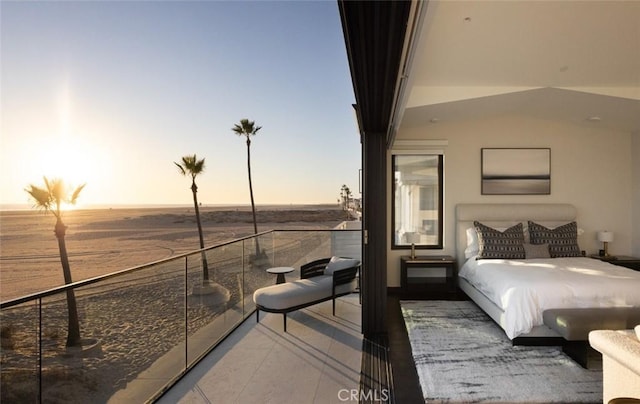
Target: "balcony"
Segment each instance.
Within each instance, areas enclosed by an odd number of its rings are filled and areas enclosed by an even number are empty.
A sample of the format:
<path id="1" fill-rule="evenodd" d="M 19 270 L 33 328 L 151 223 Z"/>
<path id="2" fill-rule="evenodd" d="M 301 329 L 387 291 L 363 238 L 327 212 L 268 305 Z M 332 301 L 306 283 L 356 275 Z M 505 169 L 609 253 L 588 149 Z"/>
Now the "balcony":
<path id="1" fill-rule="evenodd" d="M 287 397 L 295 401 L 343 402 L 359 389 L 362 348 L 359 299 L 357 293 L 339 299 L 335 317 L 331 315 L 331 303 L 321 304 L 290 314 L 289 333 L 282 332 L 282 315 L 263 314 L 259 324 L 255 323 L 252 295 L 256 289 L 274 283 L 275 277 L 264 270 L 272 265 L 297 267 L 314 259 L 335 255 L 360 256 L 360 230 L 293 231 L 275 230 L 237 240 L 2 303 L 0 319 L 2 326 L 1 376 L 2 399 L 12 402 L 166 402 L 200 395 L 213 403 L 234 396 L 241 402 L 262 398 Z M 72 289 L 77 303 L 83 347 L 65 347 L 67 323 L 67 293 Z M 205 261 L 210 282 L 202 283 Z M 286 276 L 292 279 L 300 275 L 294 272 Z"/>
<path id="2" fill-rule="evenodd" d="M 331 403 L 350 402 L 352 394 L 357 394 L 360 382 L 362 347 L 362 336 L 360 332 L 360 308 L 358 294 L 337 299 L 336 316 L 332 316 L 331 301 L 326 302 L 289 314 L 287 334 L 283 332 L 282 314 L 260 313 L 260 323 L 256 325 L 255 316 L 249 318 L 157 402 L 166 404 L 182 402 L 241 403 Z"/>

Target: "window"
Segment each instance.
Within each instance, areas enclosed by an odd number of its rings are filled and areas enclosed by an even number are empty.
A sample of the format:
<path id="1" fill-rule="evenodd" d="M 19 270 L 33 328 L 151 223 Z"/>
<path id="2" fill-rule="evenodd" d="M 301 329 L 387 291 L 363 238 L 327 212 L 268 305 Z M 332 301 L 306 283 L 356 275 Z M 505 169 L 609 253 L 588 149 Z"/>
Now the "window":
<path id="1" fill-rule="evenodd" d="M 416 248 L 435 249 L 441 249 L 443 245 L 443 216 L 442 212 L 443 198 L 443 156 L 439 154 L 425 155 L 406 155 L 392 155 L 393 184 L 392 215 L 392 249 L 410 248 L 413 243 Z"/>

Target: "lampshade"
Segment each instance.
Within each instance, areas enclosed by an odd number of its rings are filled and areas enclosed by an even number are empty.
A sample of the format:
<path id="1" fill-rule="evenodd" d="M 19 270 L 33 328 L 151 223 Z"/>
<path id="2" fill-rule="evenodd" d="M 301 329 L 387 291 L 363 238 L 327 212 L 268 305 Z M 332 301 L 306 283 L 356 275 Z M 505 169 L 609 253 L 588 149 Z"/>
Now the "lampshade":
<path id="1" fill-rule="evenodd" d="M 611 242 L 614 240 L 614 236 L 613 232 L 609 231 L 600 231 L 597 233 L 597 237 L 598 241 L 603 242 Z"/>

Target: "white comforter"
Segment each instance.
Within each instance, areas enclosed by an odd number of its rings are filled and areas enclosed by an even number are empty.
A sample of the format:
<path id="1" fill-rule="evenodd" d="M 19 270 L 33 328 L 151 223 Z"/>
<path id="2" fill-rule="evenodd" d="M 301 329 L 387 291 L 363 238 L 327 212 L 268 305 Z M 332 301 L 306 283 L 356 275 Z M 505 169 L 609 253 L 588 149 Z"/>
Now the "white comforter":
<path id="1" fill-rule="evenodd" d="M 473 285 L 505 312 L 501 324 L 510 340 L 529 331 L 534 327 L 543 323 L 542 312 L 548 308 L 614 307 L 640 306 L 640 271 L 636 271 L 590 258 L 567 258 L 512 260 L 489 259 L 477 260 L 472 256 L 460 270 L 459 275 Z"/>

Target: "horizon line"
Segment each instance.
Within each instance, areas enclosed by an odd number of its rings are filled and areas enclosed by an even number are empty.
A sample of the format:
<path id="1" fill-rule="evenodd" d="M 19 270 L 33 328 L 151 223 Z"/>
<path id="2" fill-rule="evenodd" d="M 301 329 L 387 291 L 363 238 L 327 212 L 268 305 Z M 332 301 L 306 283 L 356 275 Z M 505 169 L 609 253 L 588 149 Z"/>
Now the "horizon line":
<path id="1" fill-rule="evenodd" d="M 74 210 L 93 209 L 115 209 L 138 208 L 192 208 L 194 204 L 148 203 L 115 203 L 111 204 L 98 203 L 77 206 Z M 26 203 L 0 203 L 0 211 L 33 210 L 37 210 L 32 204 Z M 287 203 L 266 203 L 256 204 L 256 207 L 263 206 L 314 205 L 340 205 L 336 202 L 291 202 Z M 250 207 L 251 203 L 225 203 L 221 204 L 199 204 L 199 208 L 214 207 Z"/>

